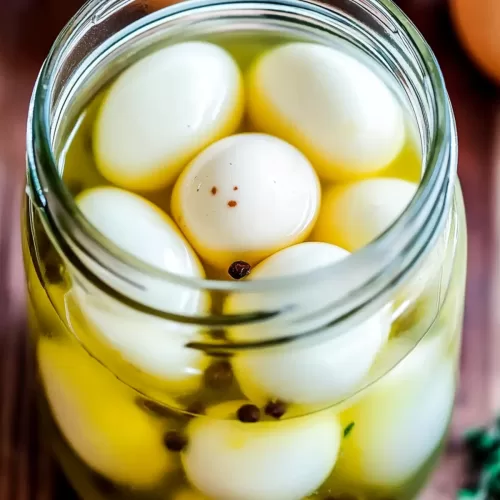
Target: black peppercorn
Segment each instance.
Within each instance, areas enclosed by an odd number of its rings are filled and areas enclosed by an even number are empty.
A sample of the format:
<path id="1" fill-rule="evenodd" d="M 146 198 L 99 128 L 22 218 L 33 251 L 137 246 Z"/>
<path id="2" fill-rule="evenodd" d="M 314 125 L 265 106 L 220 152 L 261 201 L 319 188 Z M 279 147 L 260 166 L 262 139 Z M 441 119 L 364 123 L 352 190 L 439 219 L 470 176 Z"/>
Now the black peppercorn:
<path id="1" fill-rule="evenodd" d="M 278 400 L 274 401 L 270 401 L 265 407 L 264 410 L 265 414 L 272 417 L 276 419 L 280 419 L 285 413 L 287 409 L 287 405 L 283 401 Z"/>
<path id="2" fill-rule="evenodd" d="M 243 261 L 234 261 L 230 266 L 228 270 L 230 277 L 236 280 L 239 280 L 249 275 L 251 271 L 251 265 Z"/>
<path id="3" fill-rule="evenodd" d="M 258 407 L 254 405 L 250 404 L 245 404 L 239 408 L 238 413 L 237 411 L 237 416 L 240 421 L 244 423 L 254 423 L 260 421 L 260 411 Z"/>
<path id="4" fill-rule="evenodd" d="M 164 439 L 164 443 L 168 450 L 174 452 L 179 452 L 183 450 L 187 445 L 187 441 L 186 437 L 178 432 L 174 431 L 170 431 L 165 434 Z"/>
<path id="5" fill-rule="evenodd" d="M 229 362 L 225 360 L 221 360 L 214 363 L 209 366 L 205 372 L 204 378 L 205 380 L 205 384 L 210 388 L 219 390 L 228 388 L 232 384 L 233 380 L 233 374 L 231 366 Z"/>

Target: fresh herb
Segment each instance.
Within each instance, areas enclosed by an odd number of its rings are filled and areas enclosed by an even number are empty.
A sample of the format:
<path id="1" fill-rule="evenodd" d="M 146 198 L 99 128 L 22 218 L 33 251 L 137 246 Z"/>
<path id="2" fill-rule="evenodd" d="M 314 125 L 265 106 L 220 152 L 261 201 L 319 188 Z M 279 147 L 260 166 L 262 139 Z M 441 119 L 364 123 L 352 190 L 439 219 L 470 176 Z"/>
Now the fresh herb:
<path id="1" fill-rule="evenodd" d="M 348 437 L 348 436 L 352 431 L 355 425 L 355 422 L 351 422 L 345 427 L 343 435 L 344 435 L 344 438 Z"/>
<path id="2" fill-rule="evenodd" d="M 491 426 L 473 429 L 468 431 L 464 437 L 464 441 L 465 447 L 468 453 L 468 469 L 464 483 L 458 493 L 458 500 L 490 500 L 500 498 L 500 422 L 498 421 Z"/>

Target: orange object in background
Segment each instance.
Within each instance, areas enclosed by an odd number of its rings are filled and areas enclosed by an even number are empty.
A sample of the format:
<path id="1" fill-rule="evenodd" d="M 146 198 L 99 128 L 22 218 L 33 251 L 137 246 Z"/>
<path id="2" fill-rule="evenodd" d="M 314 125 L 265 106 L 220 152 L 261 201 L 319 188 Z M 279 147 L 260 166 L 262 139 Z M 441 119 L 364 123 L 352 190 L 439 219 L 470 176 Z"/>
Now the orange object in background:
<path id="1" fill-rule="evenodd" d="M 148 8 L 148 11 L 152 12 L 155 11 L 159 10 L 167 6 L 177 3 L 182 0 L 147 0 L 146 4 Z"/>
<path id="2" fill-rule="evenodd" d="M 483 71 L 500 84 L 500 0 L 450 0 L 451 15 L 459 37 L 470 55 Z"/>

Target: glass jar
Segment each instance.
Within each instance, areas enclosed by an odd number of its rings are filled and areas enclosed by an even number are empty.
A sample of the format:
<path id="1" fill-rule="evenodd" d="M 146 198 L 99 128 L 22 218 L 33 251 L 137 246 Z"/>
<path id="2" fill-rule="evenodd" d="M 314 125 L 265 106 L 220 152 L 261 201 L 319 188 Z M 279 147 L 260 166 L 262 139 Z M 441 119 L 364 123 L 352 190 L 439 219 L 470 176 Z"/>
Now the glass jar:
<path id="1" fill-rule="evenodd" d="M 407 500 L 415 498 L 436 462 L 451 416 L 456 383 L 463 309 L 466 266 L 466 231 L 462 196 L 456 176 L 457 142 L 453 115 L 440 70 L 428 46 L 400 10 L 389 0 L 331 0 L 330 5 L 294 0 L 259 1 L 201 0 L 166 6 L 167 2 L 90 0 L 58 37 L 36 83 L 29 115 L 27 193 L 23 216 L 23 247 L 29 294 L 29 318 L 38 361 L 42 423 L 59 462 L 82 498 L 202 500 L 247 500 L 354 499 Z M 62 180 L 67 140 L 90 100 L 125 67 L 159 45 L 211 36 L 236 36 L 245 40 L 276 36 L 294 37 L 350 50 L 378 71 L 408 111 L 419 147 L 423 172 L 414 198 L 395 222 L 372 242 L 338 262 L 289 277 L 244 281 L 182 277 L 154 267 L 119 249 L 84 218 L 73 197 L 80 189 L 71 179 Z M 81 163 L 91 147 L 83 141 Z M 187 311 L 185 304 L 194 301 L 198 306 Z"/>

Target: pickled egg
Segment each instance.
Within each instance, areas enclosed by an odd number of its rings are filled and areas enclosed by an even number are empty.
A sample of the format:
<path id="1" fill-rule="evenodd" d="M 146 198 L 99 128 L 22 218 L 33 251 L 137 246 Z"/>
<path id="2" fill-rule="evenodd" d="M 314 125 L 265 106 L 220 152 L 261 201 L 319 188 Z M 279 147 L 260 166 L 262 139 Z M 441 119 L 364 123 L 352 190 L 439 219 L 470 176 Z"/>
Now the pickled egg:
<path id="1" fill-rule="evenodd" d="M 94 470 L 112 481 L 135 488 L 145 489 L 154 487 L 168 473 L 174 469 L 175 461 L 163 444 L 164 424 L 139 408 L 134 401 L 134 395 L 97 361 L 89 356 L 80 346 L 41 337 L 37 351 L 41 377 L 52 413 L 62 433 L 79 457 Z"/>
<path id="2" fill-rule="evenodd" d="M 287 246 L 304 240 L 309 234 L 316 219 L 320 203 L 320 189 L 318 179 L 310 163 L 298 150 L 284 141 L 266 134 L 244 133 L 223 139 L 210 146 L 197 156 L 183 172 L 176 183 L 172 197 L 172 213 L 175 220 L 197 252 L 204 260 L 217 268 L 225 270 L 235 261 L 242 260 L 252 264 Z"/>
<path id="3" fill-rule="evenodd" d="M 172 382 L 172 387 L 180 391 L 197 388 L 207 361 L 200 352 L 184 347 L 198 333 L 192 326 L 153 317 L 130 308 L 90 287 L 77 289 L 78 298 L 87 320 L 96 327 L 99 336 L 121 354 L 124 358 L 144 372 Z M 106 238 L 122 250 L 145 262 L 162 270 L 189 277 L 204 278 L 204 271 L 196 255 L 170 218 L 153 204 L 138 195 L 113 187 L 101 187 L 84 191 L 77 199 L 77 205 L 89 222 Z M 165 309 L 178 314 L 194 315 L 205 311 L 208 306 L 207 296 L 193 288 L 183 287 L 172 284 L 170 288 L 163 287 L 155 301 Z"/>
<path id="4" fill-rule="evenodd" d="M 382 79 L 368 67 L 355 58 L 334 48 L 311 43 L 296 42 L 283 45 L 266 53 L 258 59 L 248 77 L 248 110 L 251 121 L 258 130 L 281 137 L 297 147 L 307 156 L 323 179 L 333 181 L 354 179 L 373 174 L 387 166 L 402 149 L 405 138 L 405 127 L 402 110 L 396 98 Z"/>
<path id="5" fill-rule="evenodd" d="M 360 386 L 371 367 L 378 352 L 388 337 L 390 322 L 387 312 L 382 311 L 352 329 L 329 340 L 305 346 L 291 344 L 240 353 L 232 359 L 233 369 L 242 390 L 247 397 L 258 404 L 274 399 L 297 404 L 331 404 L 347 396 Z M 254 268 L 249 278 L 255 280 L 303 273 L 332 264 L 347 257 L 349 252 L 328 243 L 305 242 L 285 249 L 273 255 Z M 227 312 L 235 313 L 245 310 L 261 310 L 272 306 L 278 309 L 286 304 L 277 292 L 274 296 L 250 295 L 234 295 L 228 299 Z M 283 334 L 282 328 L 274 329 L 265 325 L 248 326 L 230 329 L 229 334 L 234 341 L 257 341 L 273 339 Z"/>
<path id="6" fill-rule="evenodd" d="M 382 235 L 402 214 L 412 200 L 418 188 L 418 184 L 395 178 L 373 178 L 346 184 L 329 186 L 324 192 L 321 210 L 311 238 L 316 241 L 325 241 L 339 246 L 353 252 L 360 249 Z M 397 291 L 394 302 L 395 309 L 403 304 L 405 308 L 410 307 L 409 301 L 413 302 L 423 294 L 428 294 L 433 303 L 435 290 L 431 288 L 432 283 L 436 284 L 437 280 L 440 276 L 444 255 L 445 238 L 441 238 L 419 264 L 414 276 Z"/>
<path id="7" fill-rule="evenodd" d="M 409 479 L 423 466 L 437 448 L 443 438 L 451 417 L 455 391 L 455 365 L 446 355 L 445 334 L 441 331 L 422 340 L 412 349 L 415 341 L 403 337 L 390 340 L 376 367 L 380 374 L 384 364 L 388 370 L 405 355 L 402 361 L 370 389 L 360 401 L 341 415 L 342 425 L 354 424 L 349 435 L 343 442 L 341 455 L 332 478 L 333 483 L 337 477 L 341 481 L 378 488 L 391 488 L 402 484 Z"/>
<path id="8" fill-rule="evenodd" d="M 188 480 L 205 495 L 222 500 L 299 500 L 316 490 L 330 473 L 336 462 L 341 438 L 341 429 L 334 413 L 330 410 L 320 412 L 304 417 L 292 418 L 287 420 L 244 423 L 236 419 L 236 413 L 245 402 L 232 401 L 208 409 L 207 416 L 194 419 L 187 428 L 189 444 L 182 456 L 182 461 Z"/>
<path id="9" fill-rule="evenodd" d="M 341 247 L 351 252 L 355 251 L 366 245 L 378 237 L 392 225 L 403 212 L 414 196 L 417 190 L 417 184 L 394 178 L 375 178 L 342 185 L 335 185 L 328 188 L 324 194 L 320 214 L 312 236 L 314 240 L 328 242 Z"/>
<path id="10" fill-rule="evenodd" d="M 95 158 L 98 169 L 106 179 L 118 186 L 134 190 L 147 191 L 160 189 L 174 182 L 180 171 L 191 158 L 212 142 L 233 132 L 239 125 L 243 112 L 243 89 L 242 78 L 237 64 L 224 49 L 206 42 L 186 42 L 164 48 L 145 57 L 123 72 L 107 91 L 96 120 L 93 138 Z"/>

